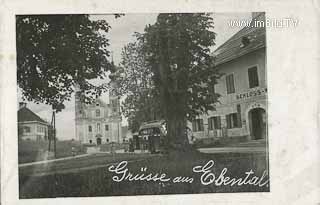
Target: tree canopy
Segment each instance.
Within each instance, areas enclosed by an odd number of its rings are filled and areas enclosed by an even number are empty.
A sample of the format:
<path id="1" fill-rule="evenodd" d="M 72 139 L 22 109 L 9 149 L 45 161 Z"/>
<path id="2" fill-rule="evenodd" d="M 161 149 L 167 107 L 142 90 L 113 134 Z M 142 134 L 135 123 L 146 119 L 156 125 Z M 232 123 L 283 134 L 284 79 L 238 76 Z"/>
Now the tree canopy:
<path id="1" fill-rule="evenodd" d="M 21 88 L 24 99 L 38 103 L 43 103 L 51 105 L 58 111 L 64 108 L 64 102 L 70 100 L 71 96 L 75 89 L 75 85 L 79 85 L 81 90 L 85 91 L 84 101 L 89 102 L 109 87 L 105 84 L 101 85 L 94 85 L 90 80 L 98 78 L 104 78 L 107 71 L 113 71 L 112 64 L 107 60 L 110 53 L 108 50 L 109 41 L 105 34 L 109 31 L 110 25 L 104 20 L 91 20 L 89 15 L 18 15 L 16 18 L 16 37 L 17 59 L 17 76 L 18 86 Z"/>
<path id="2" fill-rule="evenodd" d="M 151 70 L 147 68 L 147 64 L 143 50 L 143 42 L 137 38 L 136 41 L 125 45 L 122 51 L 121 58 L 121 62 L 117 70 L 115 77 L 115 83 L 117 81 L 118 95 L 125 96 L 125 100 L 122 104 L 122 111 L 124 116 L 128 118 L 129 128 L 133 130 L 134 132 L 138 130 L 141 122 L 145 122 L 159 118 L 159 92 L 155 88 L 152 78 L 152 74 Z M 135 34 L 136 38 L 140 34 Z"/>
<path id="3" fill-rule="evenodd" d="M 155 24 L 147 26 L 144 34 L 140 37 L 144 44 L 144 50 L 148 67 L 152 70 L 155 87 L 160 91 L 160 105 L 163 115 L 167 122 L 168 130 L 168 137 L 170 146 L 179 146 L 187 144 L 186 127 L 187 119 L 192 120 L 198 115 L 205 113 L 209 110 L 215 110 L 214 105 L 218 100 L 220 94 L 214 93 L 214 86 L 217 82 L 217 79 L 221 76 L 214 67 L 214 58 L 212 57 L 210 48 L 215 44 L 215 34 L 212 30 L 214 26 L 212 17 L 207 13 L 191 13 L 189 14 L 180 13 L 176 14 L 159 14 Z"/>

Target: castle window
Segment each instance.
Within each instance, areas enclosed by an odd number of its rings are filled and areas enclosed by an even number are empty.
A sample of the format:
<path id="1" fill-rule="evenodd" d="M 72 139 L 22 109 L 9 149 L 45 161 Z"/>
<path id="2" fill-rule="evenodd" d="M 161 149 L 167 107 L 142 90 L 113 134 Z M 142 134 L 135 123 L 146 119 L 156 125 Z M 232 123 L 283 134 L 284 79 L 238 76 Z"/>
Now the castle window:
<path id="1" fill-rule="evenodd" d="M 88 131 L 91 132 L 92 132 L 92 126 L 90 124 L 88 127 Z"/>
<path id="2" fill-rule="evenodd" d="M 107 125 L 105 125 L 105 131 L 108 131 L 109 130 L 109 126 Z"/>
<path id="3" fill-rule="evenodd" d="M 92 144 L 92 140 L 89 140 L 89 143 Z"/>
<path id="4" fill-rule="evenodd" d="M 210 117 L 208 120 L 208 129 L 210 130 L 217 129 L 221 129 L 221 117 L 219 116 L 213 116 L 215 117 Z"/>
<path id="5" fill-rule="evenodd" d="M 97 109 L 96 112 L 96 117 L 100 117 L 100 109 Z"/>
<path id="6" fill-rule="evenodd" d="M 226 76 L 226 80 L 227 94 L 235 93 L 234 80 L 234 78 L 233 74 L 230 74 Z"/>
<path id="7" fill-rule="evenodd" d="M 227 128 L 228 129 L 237 128 L 241 127 L 241 125 L 238 118 L 238 116 L 239 118 L 238 113 L 232 113 L 227 115 L 226 114 Z"/>
<path id="8" fill-rule="evenodd" d="M 203 119 L 197 119 L 193 121 L 192 124 L 193 131 L 198 132 L 199 131 L 203 131 L 204 130 L 203 123 Z"/>
<path id="9" fill-rule="evenodd" d="M 100 123 L 97 123 L 97 131 L 100 132 Z"/>
<path id="10" fill-rule="evenodd" d="M 259 87 L 257 86 L 259 86 L 259 82 L 258 75 L 257 67 L 251 67 L 253 68 L 249 68 L 248 71 L 249 84 L 249 88 Z"/>
<path id="11" fill-rule="evenodd" d="M 24 131 L 22 132 L 29 133 L 31 132 L 31 128 L 27 126 L 26 125 L 23 129 Z"/>

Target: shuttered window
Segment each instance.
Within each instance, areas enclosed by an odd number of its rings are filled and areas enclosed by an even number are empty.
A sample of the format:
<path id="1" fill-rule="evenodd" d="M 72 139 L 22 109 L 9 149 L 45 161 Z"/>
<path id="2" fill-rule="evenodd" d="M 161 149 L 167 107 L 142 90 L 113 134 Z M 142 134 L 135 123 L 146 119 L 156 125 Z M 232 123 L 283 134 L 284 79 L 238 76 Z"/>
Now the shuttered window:
<path id="1" fill-rule="evenodd" d="M 249 84 L 249 88 L 253 88 L 259 86 L 259 82 L 258 73 L 257 67 L 252 67 L 248 69 L 248 74 Z"/>
<path id="2" fill-rule="evenodd" d="M 227 94 L 235 93 L 234 80 L 234 78 L 233 74 L 230 74 L 226 76 L 226 80 Z"/>
<path id="3" fill-rule="evenodd" d="M 215 117 L 214 118 L 214 128 L 217 129 L 221 129 L 221 117 L 219 116 Z"/>
<path id="4" fill-rule="evenodd" d="M 203 119 L 197 119 L 193 121 L 192 124 L 193 131 L 197 132 L 198 131 L 203 131 L 204 129 L 203 123 Z"/>
<path id="5" fill-rule="evenodd" d="M 241 112 L 241 105 L 239 104 L 237 104 L 237 113 L 238 127 L 242 127 Z"/>
<path id="6" fill-rule="evenodd" d="M 221 129 L 221 117 L 219 116 L 213 116 L 215 117 L 210 117 L 208 120 L 208 126 L 209 130 L 217 129 Z"/>
<path id="7" fill-rule="evenodd" d="M 239 119 L 238 118 L 238 113 L 233 113 L 226 115 L 227 127 L 227 129 L 237 128 L 241 127 L 241 124 Z"/>

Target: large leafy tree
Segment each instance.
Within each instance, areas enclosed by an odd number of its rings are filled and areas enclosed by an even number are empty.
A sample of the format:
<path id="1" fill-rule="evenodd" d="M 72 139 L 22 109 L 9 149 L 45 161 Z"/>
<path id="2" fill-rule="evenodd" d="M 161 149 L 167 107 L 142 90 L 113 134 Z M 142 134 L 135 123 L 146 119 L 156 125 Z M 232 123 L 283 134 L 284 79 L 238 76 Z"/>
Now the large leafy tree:
<path id="1" fill-rule="evenodd" d="M 52 106 L 54 110 L 59 111 L 64 108 L 64 102 L 70 99 L 76 85 L 80 85 L 80 89 L 84 91 L 84 101 L 89 102 L 107 88 L 107 84 L 97 85 L 89 81 L 98 78 L 104 78 L 107 71 L 112 71 L 111 63 L 108 60 L 109 52 L 107 48 L 109 44 L 105 34 L 109 31 L 110 27 L 108 23 L 104 20 L 91 20 L 89 15 L 20 15 L 16 17 L 16 37 L 17 59 L 17 76 L 18 86 L 21 88 L 24 99 L 40 103 L 44 103 Z"/>
<path id="2" fill-rule="evenodd" d="M 168 149 L 174 149 L 183 150 L 188 147 L 188 141 L 186 132 L 187 120 L 193 120 L 197 115 L 205 113 L 209 110 L 214 110 L 214 105 L 218 100 L 219 94 L 214 92 L 214 87 L 220 75 L 214 68 L 214 60 L 210 53 L 210 49 L 215 43 L 215 33 L 212 31 L 213 27 L 213 20 L 209 14 L 205 13 L 194 13 L 190 14 L 159 14 L 155 24 L 147 26 L 144 33 L 140 38 L 144 43 L 144 50 L 149 67 L 153 74 L 153 79 L 156 87 L 160 93 L 160 100 L 161 110 L 167 123 L 168 139 Z"/>
<path id="3" fill-rule="evenodd" d="M 125 117 L 127 117 L 129 124 L 129 128 L 134 131 L 138 131 L 139 127 L 142 122 L 153 120 L 160 118 L 159 109 L 159 93 L 157 89 L 155 89 L 154 83 L 152 79 L 153 74 L 150 69 L 146 68 L 148 67 L 143 50 L 143 42 L 137 38 L 138 40 L 134 42 L 126 44 L 122 50 L 121 57 L 121 62 L 114 76 L 118 85 L 117 86 L 118 95 L 125 96 L 125 100 L 122 104 L 122 111 Z M 138 37 L 139 33 L 134 35 Z"/>

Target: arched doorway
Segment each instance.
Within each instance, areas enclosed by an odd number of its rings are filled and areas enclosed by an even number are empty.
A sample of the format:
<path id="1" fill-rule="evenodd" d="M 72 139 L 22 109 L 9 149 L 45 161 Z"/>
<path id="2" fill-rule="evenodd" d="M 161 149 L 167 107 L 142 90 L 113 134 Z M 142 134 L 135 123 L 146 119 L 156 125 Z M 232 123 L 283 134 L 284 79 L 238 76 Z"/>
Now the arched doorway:
<path id="1" fill-rule="evenodd" d="M 96 143 L 97 145 L 101 145 L 102 141 L 102 135 L 101 134 L 97 134 L 96 137 Z"/>
<path id="2" fill-rule="evenodd" d="M 101 138 L 99 136 L 97 139 L 96 137 L 97 145 L 101 145 Z"/>
<path id="3" fill-rule="evenodd" d="M 266 137 L 267 128 L 266 125 L 266 111 L 262 108 L 254 108 L 249 111 L 249 116 L 250 134 L 253 140 L 265 139 Z"/>

